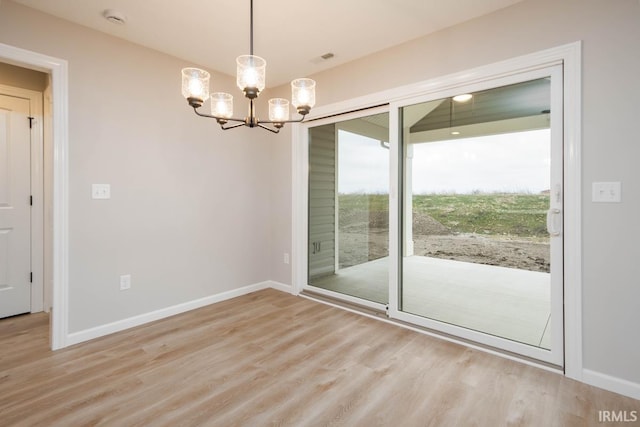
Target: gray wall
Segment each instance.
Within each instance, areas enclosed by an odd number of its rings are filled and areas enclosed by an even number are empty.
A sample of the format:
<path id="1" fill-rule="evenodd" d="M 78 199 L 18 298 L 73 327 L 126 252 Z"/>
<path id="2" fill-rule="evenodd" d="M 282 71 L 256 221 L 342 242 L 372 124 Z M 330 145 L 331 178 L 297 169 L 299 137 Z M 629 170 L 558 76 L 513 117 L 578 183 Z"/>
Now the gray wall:
<path id="1" fill-rule="evenodd" d="M 583 40 L 583 251 L 583 324 L 584 368 L 640 384 L 640 341 L 638 337 L 640 289 L 640 268 L 638 242 L 640 238 L 640 223 L 637 219 L 640 208 L 640 177 L 636 163 L 640 156 L 637 122 L 640 115 L 640 86 L 637 82 L 640 71 L 640 3 L 636 0 L 526 0 L 521 3 L 345 65 L 316 75 L 318 105 L 324 105 L 448 74 L 576 41 Z M 273 198 L 273 216 L 279 218 L 274 235 L 274 248 L 291 247 L 291 201 L 290 193 L 281 192 Z M 275 145 L 272 186 L 291 189 L 291 146 Z M 612 180 L 623 182 L 623 202 L 619 204 L 596 204 L 591 202 L 591 182 Z M 273 259 L 272 279 L 291 284 L 291 270 L 282 264 L 281 255 Z M 286 89 L 279 88 L 281 95 L 286 96 Z"/>
<path id="2" fill-rule="evenodd" d="M 269 174 L 272 136 L 243 130 L 223 134 L 214 121 L 196 117 L 180 94 L 180 70 L 189 63 L 32 10 L 5 0 L 0 5 L 0 42 L 68 60 L 69 66 L 69 204 L 70 332 L 75 332 L 266 280 L 270 274 L 271 228 L 268 215 L 261 214 L 270 204 Z M 111 183 L 112 200 L 91 200 L 90 193 L 91 183 Z M 233 92 L 235 79 L 214 73 L 216 87 Z M 119 291 L 120 274 L 132 274 L 132 289 Z"/>

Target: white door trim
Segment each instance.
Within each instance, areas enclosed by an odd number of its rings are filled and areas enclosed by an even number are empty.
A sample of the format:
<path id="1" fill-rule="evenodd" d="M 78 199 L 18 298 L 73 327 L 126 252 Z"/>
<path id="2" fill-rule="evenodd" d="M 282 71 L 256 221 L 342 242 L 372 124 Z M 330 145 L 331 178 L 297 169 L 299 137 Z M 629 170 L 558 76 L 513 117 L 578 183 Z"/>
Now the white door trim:
<path id="1" fill-rule="evenodd" d="M 31 209 L 31 228 L 30 233 L 31 245 L 31 271 L 33 275 L 31 285 L 31 300 L 30 307 L 31 313 L 43 311 L 44 305 L 44 225 L 44 182 L 43 167 L 44 163 L 43 150 L 43 92 L 14 87 L 0 84 L 0 93 L 29 100 L 30 108 L 30 116 L 34 118 L 30 132 L 31 177 L 30 190 L 33 202 Z"/>
<path id="2" fill-rule="evenodd" d="M 69 274 L 68 261 L 68 108 L 68 61 L 0 43 L 0 61 L 51 74 L 53 98 L 52 126 L 53 130 L 53 168 L 52 172 L 53 188 L 53 293 L 53 298 L 51 318 L 51 348 L 55 350 L 67 346 L 68 328 L 68 278 Z"/>
<path id="3" fill-rule="evenodd" d="M 319 118 L 386 103 L 398 102 L 416 95 L 442 91 L 458 86 L 474 84 L 512 74 L 542 68 L 559 63 L 563 63 L 564 99 L 564 164 L 565 218 L 572 218 L 564 224 L 565 250 L 564 280 L 565 376 L 582 381 L 583 369 L 582 342 L 582 269 L 581 149 L 581 42 L 579 41 L 542 51 L 433 79 L 333 104 L 315 108 L 308 119 Z M 292 131 L 292 252 L 292 276 L 294 293 L 300 293 L 306 281 L 306 210 L 307 150 L 303 143 L 308 122 L 294 125 Z M 390 176 L 397 179 L 397 169 L 392 165 Z M 398 197 L 391 185 L 390 200 Z M 391 238 L 390 249 L 397 249 L 397 243 Z M 391 113 L 390 124 L 397 126 L 397 121 Z M 390 295 L 390 303 L 394 302 L 394 295 Z M 391 217 L 389 221 L 397 221 L 397 217 Z M 390 136 L 397 139 L 393 131 Z"/>

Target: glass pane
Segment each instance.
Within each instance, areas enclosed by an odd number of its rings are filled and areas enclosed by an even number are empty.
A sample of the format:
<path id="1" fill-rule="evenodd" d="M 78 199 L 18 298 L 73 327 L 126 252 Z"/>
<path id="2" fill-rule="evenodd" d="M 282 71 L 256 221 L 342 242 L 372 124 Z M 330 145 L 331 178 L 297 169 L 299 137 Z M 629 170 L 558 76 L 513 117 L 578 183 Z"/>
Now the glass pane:
<path id="1" fill-rule="evenodd" d="M 549 235 L 546 229 L 546 214 L 549 207 L 551 166 L 549 117 L 550 109 L 550 79 L 537 80 L 409 106 L 403 109 L 403 177 L 402 311 L 538 347 L 550 348 L 550 252 Z"/>
<path id="2" fill-rule="evenodd" d="M 388 206 L 389 172 L 388 113 L 385 113 L 316 127 L 309 130 L 309 284 L 313 286 L 384 304 L 388 303 L 388 255 L 389 241 Z"/>

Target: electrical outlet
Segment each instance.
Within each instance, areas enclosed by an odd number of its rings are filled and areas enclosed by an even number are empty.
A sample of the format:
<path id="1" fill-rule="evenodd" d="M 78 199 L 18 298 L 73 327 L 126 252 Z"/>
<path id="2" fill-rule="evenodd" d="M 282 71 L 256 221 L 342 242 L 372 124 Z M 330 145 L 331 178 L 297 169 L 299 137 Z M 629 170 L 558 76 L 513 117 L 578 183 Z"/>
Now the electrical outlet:
<path id="1" fill-rule="evenodd" d="M 131 275 L 121 275 L 120 278 L 120 290 L 125 290 L 130 289 L 131 285 Z"/>
<path id="2" fill-rule="evenodd" d="M 284 255 L 283 260 L 284 264 L 289 264 L 290 262 L 289 253 L 284 253 Z"/>
<path id="3" fill-rule="evenodd" d="M 621 202 L 621 182 L 593 182 L 592 187 L 592 202 L 609 203 L 617 203 Z"/>

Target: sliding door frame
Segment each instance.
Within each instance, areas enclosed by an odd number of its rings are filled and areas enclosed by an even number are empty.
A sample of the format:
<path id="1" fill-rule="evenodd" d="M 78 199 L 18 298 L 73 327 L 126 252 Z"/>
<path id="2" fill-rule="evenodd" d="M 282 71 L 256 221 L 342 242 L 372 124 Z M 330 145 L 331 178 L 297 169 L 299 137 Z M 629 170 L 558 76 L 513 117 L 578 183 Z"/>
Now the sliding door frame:
<path id="1" fill-rule="evenodd" d="M 582 250 L 581 231 L 582 227 L 581 164 L 581 41 L 491 64 L 329 105 L 316 107 L 308 120 L 324 118 L 379 105 L 399 103 L 411 98 L 473 85 L 507 76 L 544 68 L 561 63 L 563 67 L 564 175 L 564 217 L 572 219 L 564 223 L 564 372 L 567 377 L 582 381 L 583 373 L 582 340 Z M 306 257 L 307 253 L 307 197 L 308 152 L 304 143 L 308 122 L 292 126 L 292 282 L 294 294 L 300 293 L 307 281 Z M 390 139 L 398 138 L 398 113 L 390 110 Z M 391 150 L 390 157 L 392 179 L 398 172 L 398 150 Z M 390 253 L 399 254 L 398 239 L 390 239 Z M 399 224 L 395 208 L 390 214 L 390 227 Z M 392 185 L 390 191 L 390 203 L 397 203 L 398 194 Z M 397 296 L 391 294 L 390 304 L 397 303 Z M 395 273 L 391 262 L 390 273 L 398 275 L 397 266 Z M 461 344 L 468 345 L 466 341 L 460 339 Z"/>

